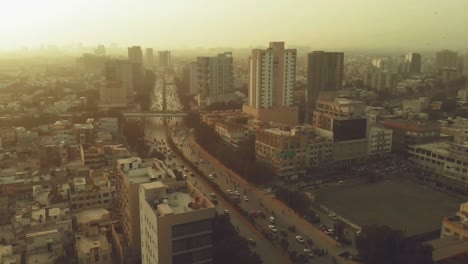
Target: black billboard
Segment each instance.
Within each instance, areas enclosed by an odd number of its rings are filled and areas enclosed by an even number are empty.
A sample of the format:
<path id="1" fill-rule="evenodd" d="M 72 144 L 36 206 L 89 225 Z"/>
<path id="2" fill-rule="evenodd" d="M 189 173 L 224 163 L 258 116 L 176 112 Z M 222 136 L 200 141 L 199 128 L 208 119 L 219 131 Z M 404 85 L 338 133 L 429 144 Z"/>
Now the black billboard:
<path id="1" fill-rule="evenodd" d="M 360 118 L 362 119 L 342 120 L 333 120 L 333 134 L 335 140 L 344 141 L 349 140 L 364 139 L 366 136 L 367 118 Z"/>

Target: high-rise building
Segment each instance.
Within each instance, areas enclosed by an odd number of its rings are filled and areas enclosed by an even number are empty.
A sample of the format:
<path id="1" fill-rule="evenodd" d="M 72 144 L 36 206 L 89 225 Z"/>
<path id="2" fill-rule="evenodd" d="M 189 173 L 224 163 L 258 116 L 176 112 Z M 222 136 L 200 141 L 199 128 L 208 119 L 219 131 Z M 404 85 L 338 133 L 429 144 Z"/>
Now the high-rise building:
<path id="1" fill-rule="evenodd" d="M 198 94 L 198 64 L 197 62 L 193 62 L 188 65 L 189 69 L 189 90 L 190 94 Z"/>
<path id="2" fill-rule="evenodd" d="M 437 69 L 448 68 L 456 68 L 457 62 L 457 52 L 452 51 L 448 50 L 443 50 L 436 53 L 436 59 L 435 63 Z"/>
<path id="3" fill-rule="evenodd" d="M 146 64 L 148 68 L 152 69 L 154 65 L 153 49 L 151 48 L 147 48 L 146 51 Z"/>
<path id="4" fill-rule="evenodd" d="M 406 69 L 408 73 L 415 74 L 421 73 L 421 55 L 418 53 L 407 53 L 405 57 Z"/>
<path id="5" fill-rule="evenodd" d="M 170 67 L 172 64 L 171 58 L 171 54 L 169 50 L 168 52 L 167 50 L 165 51 L 160 51 L 159 54 L 159 67 Z"/>
<path id="6" fill-rule="evenodd" d="M 100 94 L 100 107 L 123 107 L 127 106 L 128 98 L 132 96 L 134 92 L 133 73 L 133 65 L 129 61 L 125 60 L 107 60 L 105 64 L 105 83 L 101 86 L 99 90 Z"/>
<path id="7" fill-rule="evenodd" d="M 119 60 L 113 59 L 115 60 L 107 60 L 105 66 L 105 74 L 106 82 L 112 82 L 116 83 L 120 86 L 125 88 L 128 97 L 133 96 L 134 92 L 133 73 L 133 67 L 131 62 L 127 60 Z"/>
<path id="8" fill-rule="evenodd" d="M 100 56 L 105 56 L 106 54 L 106 50 L 104 45 L 98 45 L 98 46 L 95 50 L 95 55 Z"/>
<path id="9" fill-rule="evenodd" d="M 393 94 L 395 89 L 396 83 L 396 78 L 395 74 L 393 74 L 385 70 L 384 71 L 376 69 L 369 69 L 366 73 L 363 79 L 364 79 L 364 84 L 373 89 L 379 92 L 384 92 L 388 94 Z"/>
<path id="10" fill-rule="evenodd" d="M 217 213 L 214 205 L 198 190 L 193 185 L 186 181 L 181 181 L 166 183 L 159 181 L 155 181 L 139 185 L 139 204 L 137 206 L 140 210 L 141 250 L 141 263 L 148 264 L 205 263 L 212 263 L 213 259 L 213 221 Z"/>
<path id="11" fill-rule="evenodd" d="M 319 92 L 326 91 L 334 91 L 342 89 L 343 85 L 344 52 L 334 52 L 314 51 L 308 54 L 308 65 L 306 99 L 306 106 L 309 110 L 306 118 L 315 107 Z"/>
<path id="12" fill-rule="evenodd" d="M 200 106 L 205 106 L 217 101 L 219 96 L 225 93 L 233 90 L 234 81 L 233 74 L 233 60 L 231 52 L 226 52 L 213 57 L 198 57 L 196 69 L 198 73 L 197 76 L 198 85 L 199 103 Z"/>
<path id="13" fill-rule="evenodd" d="M 128 48 L 128 57 L 130 62 L 133 63 L 137 63 L 142 64 L 143 62 L 142 50 L 140 46 L 133 46 Z"/>
<path id="14" fill-rule="evenodd" d="M 259 109 L 260 108 L 266 109 L 270 108 L 287 107 L 292 106 L 293 102 L 293 93 L 295 89 L 296 65 L 296 49 L 285 49 L 285 42 L 270 42 L 269 48 L 265 49 L 253 49 L 250 59 L 249 97 L 248 106 Z"/>

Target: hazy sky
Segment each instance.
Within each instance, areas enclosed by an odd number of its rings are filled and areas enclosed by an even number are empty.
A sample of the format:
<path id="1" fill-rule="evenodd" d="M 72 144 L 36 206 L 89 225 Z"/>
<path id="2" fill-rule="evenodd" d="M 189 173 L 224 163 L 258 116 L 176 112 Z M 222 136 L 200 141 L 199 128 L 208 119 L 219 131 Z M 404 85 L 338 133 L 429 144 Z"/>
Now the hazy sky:
<path id="1" fill-rule="evenodd" d="M 226 47 L 246 47 L 258 45 L 267 45 L 269 41 L 283 40 L 292 45 L 306 45 L 315 48 L 400 48 L 433 49 L 446 48 L 463 49 L 468 48 L 468 0 L 1 0 L 0 11 L 0 49 L 10 49 L 22 46 L 36 47 L 42 44 L 67 44 L 78 42 L 88 45 L 117 43 L 122 46 L 133 45 L 151 46 L 155 48 Z"/>

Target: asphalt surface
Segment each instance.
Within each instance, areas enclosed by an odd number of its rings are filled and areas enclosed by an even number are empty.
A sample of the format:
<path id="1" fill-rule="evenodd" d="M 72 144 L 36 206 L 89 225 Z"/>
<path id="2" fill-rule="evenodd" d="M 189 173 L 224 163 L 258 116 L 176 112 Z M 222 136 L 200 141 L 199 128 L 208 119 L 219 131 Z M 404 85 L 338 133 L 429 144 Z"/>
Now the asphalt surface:
<path id="1" fill-rule="evenodd" d="M 266 239 L 264 235 L 242 215 L 235 210 L 231 201 L 224 200 L 221 195 L 208 184 L 204 177 L 200 175 L 195 175 L 191 176 L 189 172 L 184 172 L 187 176 L 187 180 L 197 187 L 203 193 L 208 197 L 214 192 L 218 201 L 217 210 L 220 214 L 228 210 L 232 224 L 236 227 L 240 235 L 248 239 L 252 239 L 256 242 L 256 246 L 252 248 L 261 258 L 265 264 L 270 263 L 291 263 L 284 251 L 279 248 L 279 245 L 275 245 Z M 150 147 L 159 151 L 170 148 L 166 141 L 166 136 L 164 131 L 162 118 L 147 118 L 145 122 L 145 140 Z M 181 110 L 182 108 L 176 94 L 175 86 L 171 85 L 166 85 L 166 102 L 168 111 L 174 111 Z M 157 110 L 162 110 L 162 82 L 159 82 L 155 85 L 152 109 Z M 173 117 L 168 119 L 169 128 L 178 128 L 182 130 L 182 119 Z M 178 157 L 166 159 L 165 163 L 171 165 L 175 163 L 177 168 L 181 168 L 182 160 Z M 158 140 L 155 143 L 154 139 Z"/>

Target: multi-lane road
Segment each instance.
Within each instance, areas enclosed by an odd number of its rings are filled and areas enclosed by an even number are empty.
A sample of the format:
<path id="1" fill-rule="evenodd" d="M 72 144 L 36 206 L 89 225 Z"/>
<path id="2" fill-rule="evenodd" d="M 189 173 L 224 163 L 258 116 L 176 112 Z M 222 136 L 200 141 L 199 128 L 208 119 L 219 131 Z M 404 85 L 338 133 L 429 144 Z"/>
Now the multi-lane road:
<path id="1" fill-rule="evenodd" d="M 184 172 L 187 176 L 187 180 L 193 184 L 208 197 L 214 192 L 218 201 L 217 209 L 219 213 L 224 213 L 226 209 L 229 212 L 231 221 L 238 231 L 240 235 L 248 239 L 252 239 L 256 242 L 256 246 L 252 248 L 261 258 L 264 263 L 280 264 L 285 263 L 291 263 L 286 253 L 279 248 L 279 245 L 275 245 L 266 239 L 264 235 L 242 215 L 236 211 L 231 202 L 223 199 L 221 195 L 208 184 L 206 179 L 200 175 L 192 175 L 188 172 Z M 167 143 L 162 118 L 159 117 L 155 118 L 146 118 L 145 127 L 145 140 L 152 149 L 162 150 L 168 152 L 169 147 Z M 175 87 L 169 83 L 166 87 L 167 111 L 178 111 L 182 108 L 176 94 Z M 163 82 L 156 83 L 154 91 L 152 108 L 155 110 L 162 110 L 162 88 Z M 174 117 L 167 119 L 170 128 L 178 128 L 182 130 L 182 119 Z M 181 169 L 182 160 L 178 157 L 166 159 L 166 163 L 171 165 L 175 163 L 177 168 Z M 184 164 L 186 168 L 188 164 Z M 158 140 L 155 143 L 154 139 Z"/>

